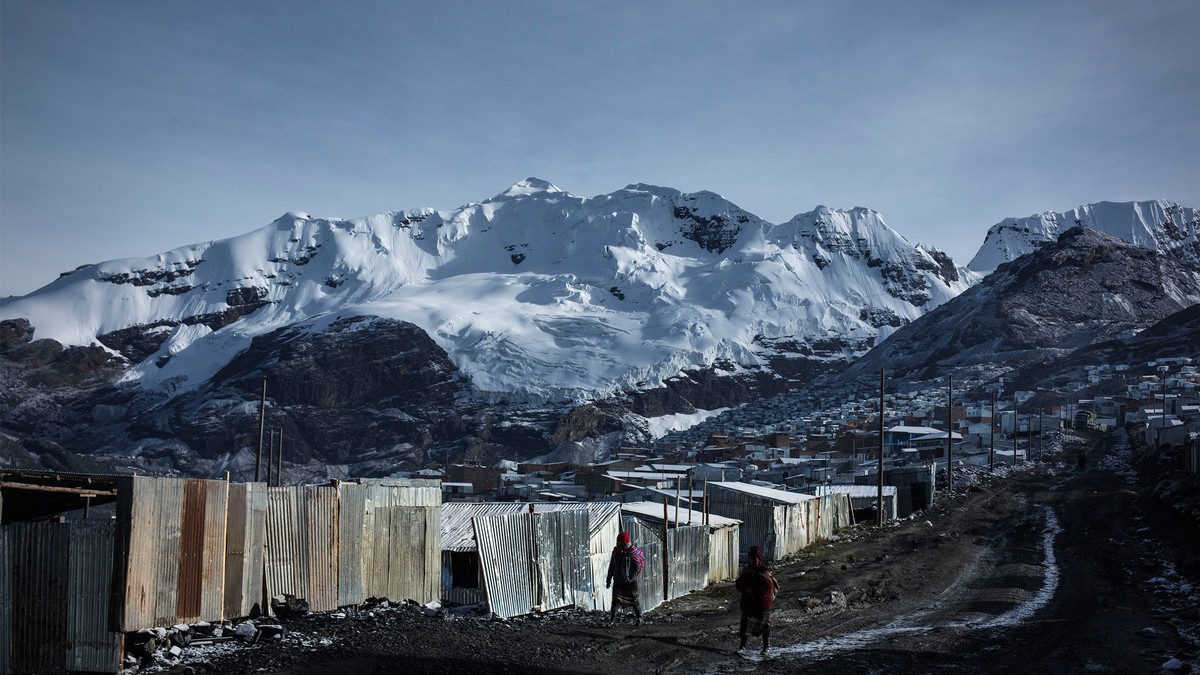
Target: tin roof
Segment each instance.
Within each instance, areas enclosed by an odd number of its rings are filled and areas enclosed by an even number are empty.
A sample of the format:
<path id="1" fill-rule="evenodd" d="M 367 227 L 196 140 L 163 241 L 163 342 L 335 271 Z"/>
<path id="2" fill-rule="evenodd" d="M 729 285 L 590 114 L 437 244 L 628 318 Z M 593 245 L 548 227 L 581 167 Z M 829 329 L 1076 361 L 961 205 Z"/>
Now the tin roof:
<path id="1" fill-rule="evenodd" d="M 452 502 L 441 505 L 441 528 L 442 550 L 463 552 L 479 550 L 471 518 L 480 516 L 504 515 L 529 512 L 531 503 L 527 502 Z M 613 502 L 535 502 L 531 504 L 536 513 L 556 511 L 585 509 L 589 514 L 589 538 L 611 517 L 618 516 L 621 504 Z"/>
<path id="2" fill-rule="evenodd" d="M 817 498 L 813 496 L 771 488 L 739 482 L 710 482 L 709 484 L 736 491 L 776 501 L 787 503 L 799 503 Z"/>
<path id="3" fill-rule="evenodd" d="M 622 514 L 630 514 L 659 523 L 663 522 L 663 504 L 647 501 L 621 504 Z M 667 518 L 672 522 L 677 522 L 681 525 L 689 524 L 689 516 L 691 525 L 704 525 L 704 512 L 683 508 L 678 508 L 678 518 L 674 506 L 667 506 Z M 742 521 L 737 519 L 722 516 L 709 512 L 709 526 L 718 528 L 740 525 Z"/>

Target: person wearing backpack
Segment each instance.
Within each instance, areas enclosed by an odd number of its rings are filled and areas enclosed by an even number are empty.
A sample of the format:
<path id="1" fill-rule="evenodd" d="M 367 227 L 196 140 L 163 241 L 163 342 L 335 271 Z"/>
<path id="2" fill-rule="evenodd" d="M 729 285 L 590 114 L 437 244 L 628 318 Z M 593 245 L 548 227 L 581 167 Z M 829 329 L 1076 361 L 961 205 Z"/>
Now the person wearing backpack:
<path id="1" fill-rule="evenodd" d="M 637 580 L 643 570 L 645 560 L 643 552 L 631 543 L 629 533 L 621 532 L 611 555 L 606 580 L 606 588 L 612 587 L 613 592 L 610 613 L 610 621 L 614 621 L 618 606 L 632 606 L 635 614 L 635 625 L 641 625 L 642 617 Z"/>
<path id="2" fill-rule="evenodd" d="M 735 582 L 735 587 L 740 595 L 741 617 L 739 631 L 740 643 L 737 654 L 744 654 L 749 635 L 761 635 L 763 640 L 761 654 L 766 657 L 769 653 L 770 631 L 772 604 L 779 591 L 779 584 L 771 572 L 769 565 L 764 561 L 761 546 L 755 545 L 750 548 L 747 562 Z"/>

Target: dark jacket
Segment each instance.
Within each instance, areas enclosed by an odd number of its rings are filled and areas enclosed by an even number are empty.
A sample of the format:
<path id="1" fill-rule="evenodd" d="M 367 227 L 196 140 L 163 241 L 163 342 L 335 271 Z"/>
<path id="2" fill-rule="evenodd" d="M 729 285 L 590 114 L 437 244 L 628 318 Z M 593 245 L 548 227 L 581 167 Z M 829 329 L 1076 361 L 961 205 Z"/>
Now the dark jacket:
<path id="1" fill-rule="evenodd" d="M 772 574 L 768 565 L 763 561 L 752 558 L 743 569 L 735 583 L 735 588 L 741 595 L 741 606 L 743 610 L 770 609 L 779 587 L 778 583 Z"/>

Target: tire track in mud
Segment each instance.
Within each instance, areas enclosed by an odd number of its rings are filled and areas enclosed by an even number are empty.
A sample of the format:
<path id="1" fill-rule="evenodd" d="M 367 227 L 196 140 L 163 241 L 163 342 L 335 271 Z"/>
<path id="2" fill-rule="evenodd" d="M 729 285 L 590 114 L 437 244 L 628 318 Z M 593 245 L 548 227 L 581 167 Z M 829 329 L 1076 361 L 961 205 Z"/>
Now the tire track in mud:
<path id="1" fill-rule="evenodd" d="M 872 651 L 877 652 L 889 664 L 897 650 L 917 653 L 931 650 L 947 652 L 946 645 L 970 634 L 1007 629 L 1028 622 L 1052 600 L 1059 584 L 1059 570 L 1055 552 L 1056 537 L 1062 531 L 1055 511 L 1047 504 L 1024 514 L 1004 536 L 991 541 L 969 565 L 926 607 L 904 614 L 882 625 L 829 635 L 815 640 L 777 648 L 771 658 L 773 669 L 793 661 L 811 664 L 829 657 L 852 652 L 856 666 L 871 671 Z M 888 664 L 881 662 L 877 666 L 882 669 Z"/>

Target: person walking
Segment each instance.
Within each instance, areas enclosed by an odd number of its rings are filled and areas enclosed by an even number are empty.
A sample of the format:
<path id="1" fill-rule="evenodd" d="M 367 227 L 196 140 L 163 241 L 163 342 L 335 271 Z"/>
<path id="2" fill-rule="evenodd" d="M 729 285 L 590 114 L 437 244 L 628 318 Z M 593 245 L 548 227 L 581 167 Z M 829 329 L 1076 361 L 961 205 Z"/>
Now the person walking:
<path id="1" fill-rule="evenodd" d="M 619 532 L 617 543 L 612 552 L 606 580 L 606 588 L 612 587 L 612 599 L 609 619 L 614 622 L 618 606 L 632 606 L 635 614 L 635 625 L 641 625 L 642 617 L 637 580 L 643 571 L 645 560 L 643 552 L 631 543 L 628 532 Z"/>
<path id="2" fill-rule="evenodd" d="M 762 644 L 761 655 L 768 656 L 769 650 L 772 604 L 779 591 L 779 584 L 773 575 L 769 565 L 764 561 L 761 546 L 755 545 L 750 548 L 747 562 L 734 584 L 740 595 L 741 617 L 739 631 L 740 643 L 737 653 L 744 655 L 749 635 L 762 636 Z"/>

